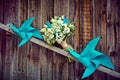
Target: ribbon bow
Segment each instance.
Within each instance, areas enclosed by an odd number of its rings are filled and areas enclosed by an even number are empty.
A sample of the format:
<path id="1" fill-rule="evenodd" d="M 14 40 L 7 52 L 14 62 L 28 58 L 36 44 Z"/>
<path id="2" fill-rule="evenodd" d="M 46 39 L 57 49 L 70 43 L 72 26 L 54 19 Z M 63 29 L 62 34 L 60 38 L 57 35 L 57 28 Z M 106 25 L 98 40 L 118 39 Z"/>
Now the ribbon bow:
<path id="1" fill-rule="evenodd" d="M 30 18 L 24 22 L 21 26 L 20 28 L 16 28 L 13 24 L 10 24 L 11 29 L 22 38 L 22 40 L 19 44 L 18 47 L 22 46 L 23 45 L 29 41 L 27 40 L 29 40 L 33 37 L 35 37 L 39 39 L 43 39 L 41 33 L 36 29 L 31 26 L 32 22 L 33 22 L 34 18 Z"/>
<path id="2" fill-rule="evenodd" d="M 82 74 L 82 79 L 87 77 L 94 73 L 94 71 L 100 66 L 98 65 L 102 65 L 111 69 L 114 69 L 114 66 L 109 58 L 109 57 L 102 53 L 96 50 L 95 51 L 96 46 L 100 39 L 100 37 L 96 37 L 98 38 L 95 38 L 88 43 L 86 47 L 81 54 L 78 54 L 78 53 L 74 51 L 69 48 L 68 49 L 69 53 L 80 62 L 86 67 L 86 69 L 83 75 Z"/>

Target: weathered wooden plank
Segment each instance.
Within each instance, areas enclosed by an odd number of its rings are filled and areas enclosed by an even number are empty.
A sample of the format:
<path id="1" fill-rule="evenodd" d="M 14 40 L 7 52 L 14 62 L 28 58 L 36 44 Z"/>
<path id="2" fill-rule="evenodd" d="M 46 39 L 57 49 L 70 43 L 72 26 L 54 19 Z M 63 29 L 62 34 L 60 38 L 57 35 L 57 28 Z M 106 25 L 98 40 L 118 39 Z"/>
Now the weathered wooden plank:
<path id="1" fill-rule="evenodd" d="M 90 14 L 91 6 L 91 1 L 89 0 L 84 0 L 83 5 L 83 23 L 84 21 L 83 27 L 84 25 L 83 30 L 83 37 L 84 45 L 86 45 L 91 38 L 91 12 Z"/>
<path id="2" fill-rule="evenodd" d="M 98 0 L 100 1 L 93 0 L 94 7 L 93 5 L 94 9 L 93 11 L 94 15 L 94 18 L 93 16 L 94 20 L 95 21 L 93 21 L 95 25 L 93 27 L 95 31 L 92 32 L 94 32 L 93 35 L 94 36 L 101 36 L 102 38 L 102 39 L 99 44 L 97 48 L 102 52 L 106 53 L 107 48 L 106 50 L 107 39 L 106 41 L 107 37 L 106 36 L 107 33 L 106 24 L 106 15 L 107 15 L 106 11 L 106 7 L 107 3 L 106 2 L 108 1 L 104 0 Z M 94 75 L 94 79 L 102 80 L 103 79 L 107 78 L 107 76 L 106 78 L 107 74 L 105 74 L 99 71 L 96 71 Z M 100 75 L 102 76 L 99 76 Z"/>
<path id="3" fill-rule="evenodd" d="M 2 66 L 3 68 L 2 63 L 2 34 L 3 30 L 0 30 L 0 79 L 2 80 Z M 1 0 L 0 3 L 0 22 L 4 23 L 3 22 L 3 0 Z"/>
<path id="4" fill-rule="evenodd" d="M 27 62 L 27 74 L 28 78 L 26 79 L 30 80 L 28 79 L 35 80 L 40 80 L 41 76 L 40 77 L 41 73 L 40 66 L 41 68 L 40 63 L 40 58 L 41 60 L 40 52 L 41 48 L 37 45 L 30 42 L 27 44 L 27 50 L 26 48 L 27 52 L 27 57 L 28 55 Z M 42 19 L 40 13 L 41 15 L 41 0 L 31 0 L 33 1 L 29 0 L 28 1 L 28 17 L 35 17 L 34 24 L 33 22 L 33 27 L 38 28 L 39 30 L 40 26 L 40 23 Z M 43 59 L 42 61 L 44 62 Z"/>
<path id="5" fill-rule="evenodd" d="M 69 10 L 69 0 L 55 0 L 54 3 L 54 15 L 57 16 L 65 15 L 67 18 L 69 16 L 69 12 L 68 14 Z"/>
<path id="6" fill-rule="evenodd" d="M 42 48 L 44 47 L 40 47 L 40 71 L 41 69 L 40 79 L 45 80 L 49 80 L 47 79 L 52 80 L 53 80 L 53 77 L 57 75 L 55 74 L 53 74 L 53 58 L 54 52 L 49 50 L 50 49 Z M 41 10 L 40 8 L 41 13 L 40 18 L 41 26 L 38 27 L 43 28 L 43 26 L 46 22 L 47 21 L 51 19 L 54 15 L 54 0 L 41 0 Z"/>
<path id="7" fill-rule="evenodd" d="M 82 16 L 83 20 L 82 23 L 83 21 L 83 26 L 85 27 L 82 27 L 83 31 L 82 32 L 82 41 L 83 39 L 82 43 L 84 47 L 85 47 L 87 43 L 88 43 L 91 38 L 92 32 L 92 26 L 91 28 L 92 23 L 90 22 L 92 22 L 91 15 L 92 14 L 91 11 L 91 0 L 84 0 L 83 3 L 83 9 L 82 10 L 83 14 L 82 12 L 83 18 Z M 92 80 L 93 78 L 93 76 L 91 76 L 88 78 L 86 79 Z"/>
<path id="8" fill-rule="evenodd" d="M 69 74 L 68 71 L 68 64 L 66 60 L 65 61 L 66 57 L 64 57 L 55 53 L 53 56 L 54 56 L 53 58 L 54 66 L 53 64 L 54 71 L 53 69 L 54 73 L 52 74 L 56 76 L 53 76 L 53 80 L 68 80 L 69 76 L 67 75 Z M 54 0 L 54 16 L 59 16 L 63 15 L 67 17 L 68 19 L 69 17 L 69 13 L 71 10 L 69 8 L 70 4 L 69 6 L 69 0 Z"/>
<path id="9" fill-rule="evenodd" d="M 71 57 L 72 58 L 70 55 L 67 55 L 69 54 L 65 51 L 61 49 L 54 46 L 52 46 L 52 47 L 48 45 L 44 42 L 35 38 L 32 38 L 30 41 L 34 43 L 49 49 L 58 53 L 62 55 Z M 115 75 L 119 75 L 117 74 L 112 74 L 108 72 L 107 72 L 109 70 L 114 73 L 115 73 L 115 71 L 108 69 L 104 67 L 106 70 L 106 71 L 104 69 L 103 71 L 100 67 L 97 69 L 103 72 L 107 73 L 113 76 Z M 0 28 L 2 27 L 3 23 L 1 26 L 1 22 L 0 24 Z M 120 76 L 117 76 L 119 79 Z M 9 28 L 7 26 L 5 28 Z M 120 73 L 118 74 L 120 75 Z M 5 26 L 5 25 L 4 24 L 4 26 Z M 7 29 L 5 29 L 5 30 L 6 30 Z"/>
<path id="10" fill-rule="evenodd" d="M 24 47 L 18 48 L 17 52 L 18 54 L 18 75 L 17 73 L 18 77 L 18 80 L 26 80 L 30 77 L 28 76 L 27 75 L 27 46 L 26 45 L 22 46 Z M 23 22 L 24 21 L 27 19 L 28 11 L 27 12 L 28 8 L 28 0 L 20 0 L 19 4 L 19 8 L 17 9 L 19 9 L 18 13 L 19 11 L 19 16 L 18 17 L 19 21 L 19 25 L 17 27 L 21 26 L 21 25 Z M 21 40 L 22 39 L 18 38 L 17 43 L 16 47 L 18 45 Z"/>
<path id="11" fill-rule="evenodd" d="M 119 20 L 119 2 L 120 4 L 119 0 L 107 0 L 110 1 L 106 4 L 108 4 L 107 9 L 107 15 L 108 13 L 107 18 L 107 23 L 108 21 L 107 26 L 107 36 L 108 40 L 106 41 L 108 41 L 107 45 L 107 49 L 110 50 L 108 52 L 115 66 L 116 71 L 120 71 L 120 65 L 119 67 L 120 63 L 119 65 L 120 62 L 119 57 L 120 59 L 119 52 L 119 36 L 120 38 L 119 34 L 120 30 L 119 29 L 120 26 L 118 25 L 120 21 Z M 114 77 L 109 75 L 108 78 L 109 79 L 114 80 L 112 79 L 118 80 L 120 80 Z"/>
<path id="12" fill-rule="evenodd" d="M 11 75 L 10 80 L 17 80 L 18 78 L 18 48 L 14 46 L 17 46 L 17 42 L 18 40 L 17 36 L 13 36 L 13 35 L 7 33 L 8 35 L 8 39 L 11 39 L 7 41 L 8 48 L 7 46 L 8 50 L 8 51 L 5 52 L 11 52 L 7 54 L 10 54 L 11 58 L 10 56 L 11 62 L 11 70 L 10 77 Z M 19 14 L 20 10 L 20 0 L 15 1 L 17 0 L 13 0 L 13 1 L 8 7 L 10 6 L 12 8 L 8 10 L 10 10 L 10 14 L 9 12 L 10 16 L 9 14 L 10 18 L 10 20 L 8 19 L 9 20 L 5 23 L 8 23 L 10 21 L 10 22 L 14 22 L 15 25 L 19 26 L 20 24 L 20 12 Z M 10 43 L 8 42 L 11 41 Z M 9 1 L 10 3 L 10 0 Z"/>
<path id="13" fill-rule="evenodd" d="M 30 40 L 34 43 L 28 42 L 28 44 L 23 47 L 16 49 L 17 44 L 16 40 L 18 41 L 16 36 L 12 36 L 12 38 L 11 39 L 11 34 L 7 33 L 7 40 L 6 46 L 2 44 L 4 47 L 0 48 L 2 49 L 2 53 L 6 51 L 7 54 L 3 54 L 6 56 L 3 60 L 11 60 L 6 62 L 10 68 L 6 69 L 7 68 L 6 66 L 3 70 L 5 69 L 9 71 L 7 74 L 5 71 L 4 74 L 3 79 L 11 79 L 9 80 L 16 79 L 22 80 L 29 79 L 38 79 L 42 80 L 48 79 L 55 80 L 59 78 L 60 79 L 67 79 L 71 80 L 76 79 L 80 79 L 81 76 L 80 76 L 83 72 L 81 65 L 79 62 L 74 62 L 76 63 L 69 64 L 65 61 L 65 57 L 61 56 L 61 55 L 67 56 L 71 56 L 66 54 L 68 54 L 68 53 L 56 47 L 51 47 L 42 41 L 38 41 L 37 39 L 33 38 Z M 5 23 L 14 22 L 15 25 L 19 25 L 21 23 L 29 17 L 34 17 L 36 18 L 33 24 L 34 27 L 38 28 L 38 29 L 43 27 L 42 25 L 53 16 L 54 11 L 54 15 L 58 15 L 60 16 L 63 14 L 72 20 L 74 19 L 76 26 L 76 32 L 74 38 L 76 35 L 76 38 L 72 39 L 71 41 L 69 40 L 72 45 L 74 45 L 76 51 L 79 52 L 82 50 L 82 46 L 86 44 L 80 42 L 82 37 L 84 36 L 81 36 L 81 29 L 88 30 L 87 29 L 89 21 L 87 22 L 86 16 L 84 15 L 87 15 L 83 10 L 86 5 L 89 10 L 88 12 L 90 12 L 90 8 L 93 4 L 91 5 L 90 1 L 76 0 L 69 0 L 65 1 L 61 0 L 53 0 L 55 1 L 43 0 L 41 1 L 37 0 L 29 2 L 30 0 L 20 0 L 20 7 L 18 7 L 19 5 L 15 3 L 18 1 L 13 1 L 13 3 L 9 4 L 7 8 L 6 6 L 5 9 L 9 9 L 7 13 L 4 16 L 6 20 L 5 21 L 4 19 Z M 107 11 L 107 15 L 106 14 L 106 1 L 104 0 L 97 1 L 95 0 L 95 6 L 93 10 L 94 15 L 93 18 L 94 27 L 93 28 L 93 35 L 94 37 L 100 35 L 102 35 L 103 38 L 98 47 L 100 51 L 105 52 L 108 50 L 107 52 L 112 58 L 116 67 L 116 69 L 119 73 L 119 56 L 115 56 L 119 54 L 119 31 L 120 33 L 119 24 L 119 6 L 115 6 L 118 5 L 119 1 L 117 1 L 107 0 L 107 2 L 110 1 L 110 9 L 108 6 Z M 106 68 L 105 69 L 100 67 L 97 69 L 99 70 L 114 76 L 119 77 L 120 75 L 114 71 L 110 70 Z M 93 75 L 96 76 L 94 79 L 100 79 L 100 80 L 104 78 L 104 74 L 97 71 L 99 75 Z M 113 79 L 117 79 L 114 77 L 108 76 L 108 78 L 106 77 L 107 75 L 105 75 L 106 79 L 112 80 Z M 1 25 L 2 25 L 2 29 L 4 29 L 11 32 L 10 30 L 12 29 L 4 27 L 3 28 L 4 25 L 0 24 Z M 106 15 L 107 17 L 108 19 L 108 23 L 106 24 Z M 44 46 L 39 48 L 37 44 Z M 60 54 L 62 54 L 60 55 L 52 52 L 54 51 Z M 16 72 L 16 70 L 18 74 L 18 78 L 14 78 L 17 76 Z M 8 74 L 8 78 L 5 78 L 5 74 L 6 75 Z M 85 23 L 86 27 L 83 27 L 83 23 Z M 93 77 L 86 78 L 90 80 L 93 79 L 91 78 Z M 1 40 L 6 41 L 5 37 Z M 77 5 L 73 7 L 72 8 L 72 4 Z M 2 33 L 2 36 L 6 35 L 6 34 Z M 106 26 L 107 24 L 107 33 L 105 25 Z M 8 7 L 12 4 L 14 4 L 10 7 Z M 89 13 L 89 19 L 91 14 Z M 10 41 L 10 44 L 8 44 L 8 41 Z M 28 60 L 28 57 L 30 57 L 30 60 Z M 10 48 L 9 47 L 9 46 L 14 46 Z M 90 29 L 89 28 L 88 31 L 90 31 L 91 27 Z M 42 48 L 45 47 L 49 49 Z M 80 37 L 77 37 L 78 34 Z M 20 9 L 20 11 L 18 10 L 16 9 Z M 10 10 L 12 11 L 14 12 L 10 12 Z M 73 44 L 74 42 L 77 44 Z M 3 1 L 6 2 L 7 0 Z M 18 13 L 15 12 L 17 11 Z M 110 25 L 109 23 L 110 20 Z M 91 23 L 90 26 L 92 25 Z M 42 62 L 44 61 L 45 63 Z M 4 61 L 3 64 L 5 63 Z"/>
<path id="14" fill-rule="evenodd" d="M 116 62 L 115 60 L 116 71 L 120 72 L 120 59 L 119 61 L 120 57 L 120 1 L 118 0 L 116 0 L 116 4 L 114 5 L 116 5 L 116 9 L 115 20 L 115 25 L 116 29 L 115 27 L 116 35 L 116 39 L 117 39 L 115 43 L 116 45 L 117 50 L 115 55 L 117 56 L 115 58 Z"/>
<path id="15" fill-rule="evenodd" d="M 70 57 L 70 55 L 68 54 L 69 53 L 61 49 L 54 46 L 48 46 L 48 44 L 43 41 L 41 41 L 41 40 L 39 41 L 39 40 L 37 40 L 36 38 L 33 38 L 31 40 L 33 42 L 40 45 L 43 45 L 46 48 L 50 49 L 51 50 L 55 52 L 56 52 L 64 56 L 67 56 Z M 37 40 L 37 41 L 36 40 Z M 36 41 L 36 42 L 35 41 Z"/>
<path id="16" fill-rule="evenodd" d="M 76 8 L 76 4 L 77 4 L 76 0 L 69 0 L 68 5 L 69 5 L 68 9 L 69 7 L 69 13 L 68 11 L 69 15 L 67 18 L 71 21 L 75 21 L 75 15 L 77 17 L 75 14 L 77 9 L 79 8 Z M 76 78 L 77 74 L 75 71 L 77 71 L 78 67 L 76 70 L 75 67 L 77 62 L 72 62 L 74 63 L 69 63 L 64 65 L 68 66 L 68 69 L 67 71 L 68 71 L 68 80 L 75 80 L 75 76 Z M 71 36 L 67 39 L 67 41 L 72 47 L 73 45 L 73 48 L 78 46 L 76 45 L 74 45 L 74 37 L 76 36 L 73 35 Z M 81 68 L 77 65 L 79 68 L 79 69 Z M 63 70 L 66 70 L 67 68 L 65 69 Z M 81 73 L 80 70 L 79 73 Z M 65 72 L 64 74 L 66 74 Z M 74 75 L 76 74 L 76 76 Z M 79 12 L 79 11 L 78 10 L 78 12 Z M 75 23 L 74 22 L 74 24 L 75 24 Z"/>
<path id="17" fill-rule="evenodd" d="M 74 41 L 74 47 L 75 51 L 80 52 L 81 48 L 80 47 L 80 41 L 81 37 L 80 34 L 81 36 L 80 32 L 81 33 L 80 31 L 81 25 L 80 26 L 81 21 L 80 23 L 81 15 L 80 13 L 82 12 L 81 9 L 83 7 L 82 3 L 84 2 L 81 0 L 75 0 L 76 5 L 75 9 L 75 13 L 73 14 L 75 14 L 74 19 L 75 24 L 75 28 Z M 78 62 L 75 62 L 74 67 L 74 78 L 75 80 L 79 80 L 81 78 L 83 70 L 83 66 Z"/>
<path id="18" fill-rule="evenodd" d="M 5 40 L 3 42 L 3 46 L 4 50 L 3 48 L 4 51 L 2 55 L 3 59 L 2 57 L 3 62 L 2 67 L 3 65 L 2 80 L 11 80 L 16 78 L 17 80 L 17 61 L 16 54 L 18 53 L 12 54 L 15 52 L 13 52 L 15 49 L 14 45 L 15 47 L 16 45 L 15 46 L 16 40 L 17 39 L 13 37 L 15 36 L 11 36 L 10 33 L 6 32 L 6 33 L 7 34 L 3 33 L 3 40 L 5 37 Z M 13 21 L 17 22 L 17 18 L 14 16 L 17 16 L 16 10 L 17 8 L 17 6 L 15 10 L 15 7 L 17 3 L 15 0 L 12 1 L 12 2 L 9 0 L 4 0 L 4 4 L 3 2 L 4 8 L 3 7 L 4 11 L 4 17 L 3 15 L 4 19 L 4 22 L 5 24 Z"/>
<path id="19" fill-rule="evenodd" d="M 101 67 L 97 67 L 99 68 L 97 69 L 101 71 L 102 69 L 102 73 L 103 72 L 107 73 L 117 78 L 120 78 L 120 73 L 115 71 L 113 71 L 102 66 L 99 66 Z M 109 78 L 108 80 L 110 80 Z M 115 79 L 115 78 L 114 77 L 114 79 Z"/>

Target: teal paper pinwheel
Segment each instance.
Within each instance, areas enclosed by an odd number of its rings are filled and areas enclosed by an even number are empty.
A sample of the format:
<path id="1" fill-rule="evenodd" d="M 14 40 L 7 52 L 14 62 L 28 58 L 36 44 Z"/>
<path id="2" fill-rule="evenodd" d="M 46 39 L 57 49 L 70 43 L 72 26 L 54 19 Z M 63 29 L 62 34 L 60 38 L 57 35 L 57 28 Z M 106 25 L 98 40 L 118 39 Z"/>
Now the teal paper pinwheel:
<path id="1" fill-rule="evenodd" d="M 18 47 L 22 46 L 23 45 L 29 41 L 32 37 L 35 37 L 39 39 L 43 39 L 41 33 L 36 29 L 31 26 L 32 22 L 33 22 L 34 18 L 30 18 L 24 22 L 21 26 L 20 28 L 16 28 L 13 24 L 10 24 L 11 29 L 22 38 L 22 40 L 19 44 Z"/>
<path id="2" fill-rule="evenodd" d="M 81 54 L 78 54 L 78 53 L 74 51 L 69 48 L 68 49 L 69 53 L 80 62 L 86 67 L 86 69 L 83 75 L 82 74 L 82 79 L 87 77 L 94 73 L 94 71 L 100 66 L 98 65 L 102 65 L 108 68 L 113 69 L 114 69 L 114 66 L 109 58 L 109 57 L 104 54 L 100 52 L 95 50 L 96 46 L 100 39 L 100 37 L 96 37 L 98 38 L 95 38 L 88 43 L 88 44 Z"/>

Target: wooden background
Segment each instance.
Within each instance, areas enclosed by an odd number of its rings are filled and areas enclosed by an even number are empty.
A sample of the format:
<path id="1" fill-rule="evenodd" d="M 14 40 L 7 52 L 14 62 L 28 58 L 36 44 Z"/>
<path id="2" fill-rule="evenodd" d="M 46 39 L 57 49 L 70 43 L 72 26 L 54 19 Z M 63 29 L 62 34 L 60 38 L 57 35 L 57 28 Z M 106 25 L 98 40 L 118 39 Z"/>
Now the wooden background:
<path id="1" fill-rule="evenodd" d="M 31 17 L 35 17 L 35 20 L 32 25 L 37 29 L 41 29 L 42 28 L 44 23 L 51 18 L 57 15 L 58 16 L 64 15 L 70 20 L 75 22 L 76 27 L 75 28 L 75 34 L 67 40 L 74 47 L 77 52 L 81 52 L 84 47 L 85 47 L 87 42 L 91 39 L 95 37 L 100 36 L 102 37 L 102 39 L 98 45 L 97 50 L 101 51 L 107 54 L 112 60 L 115 66 L 115 70 L 119 72 L 120 72 L 120 62 L 119 57 L 120 59 L 120 0 L 0 0 L 0 22 L 4 24 L 13 23 L 18 27 L 22 24 L 23 21 Z M 17 48 L 17 46 L 21 40 L 17 35 L 13 35 L 0 29 L 0 80 L 80 80 L 81 77 L 83 73 L 84 69 L 83 65 L 78 62 L 69 63 L 66 61 L 66 57 L 65 57 L 47 49 L 41 46 L 39 46 L 31 42 L 29 42 L 25 45 L 23 47 Z M 120 80 L 120 79 L 117 78 L 109 75 L 100 71 L 96 71 L 94 74 L 83 80 Z"/>

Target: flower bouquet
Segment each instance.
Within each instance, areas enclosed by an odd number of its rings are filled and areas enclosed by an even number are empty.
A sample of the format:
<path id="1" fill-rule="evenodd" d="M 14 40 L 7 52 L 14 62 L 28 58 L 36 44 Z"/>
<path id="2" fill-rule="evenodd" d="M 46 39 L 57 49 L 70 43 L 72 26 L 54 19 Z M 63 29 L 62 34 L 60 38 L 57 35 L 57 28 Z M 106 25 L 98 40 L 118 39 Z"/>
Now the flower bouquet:
<path id="1" fill-rule="evenodd" d="M 40 31 L 42 34 L 44 41 L 45 41 L 50 45 L 52 45 L 56 43 L 56 42 L 61 45 L 63 49 L 67 51 L 67 48 L 73 48 L 71 46 L 66 43 L 66 41 L 67 37 L 73 34 L 74 33 L 74 29 L 75 27 L 72 21 L 71 23 L 66 17 L 62 16 L 60 17 L 56 16 L 49 21 L 44 24 L 44 29 L 43 27 Z"/>

